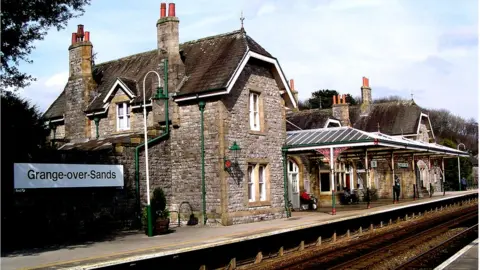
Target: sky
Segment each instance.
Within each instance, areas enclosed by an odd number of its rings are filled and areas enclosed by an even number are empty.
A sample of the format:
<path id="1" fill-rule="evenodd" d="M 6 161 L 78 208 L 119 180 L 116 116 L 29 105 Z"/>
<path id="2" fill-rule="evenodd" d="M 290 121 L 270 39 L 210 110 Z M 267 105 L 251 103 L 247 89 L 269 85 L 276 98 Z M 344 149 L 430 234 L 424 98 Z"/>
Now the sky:
<path id="1" fill-rule="evenodd" d="M 240 29 L 241 11 L 245 17 L 244 26 L 247 34 L 278 59 L 287 79 L 294 79 L 301 100 L 307 99 L 313 91 L 321 89 L 333 89 L 341 93 L 359 97 L 363 75 L 369 78 L 373 99 L 395 95 L 410 99 L 412 95 L 416 103 L 425 108 L 445 109 L 466 119 L 473 118 L 478 120 L 478 0 L 304 0 L 300 1 L 246 0 L 231 1 L 217 0 L 175 1 L 177 16 L 180 20 L 180 42 L 183 42 Z M 114 1 L 93 1 L 83 16 L 70 20 L 66 29 L 59 31 L 55 29 L 50 30 L 44 40 L 35 43 L 36 48 L 31 56 L 34 64 L 21 64 L 20 68 L 39 79 L 27 88 L 20 90 L 20 94 L 33 102 L 43 113 L 60 93 L 68 80 L 68 47 L 71 41 L 71 33 L 76 31 L 76 25 L 84 24 L 85 31 L 89 31 L 96 55 L 96 64 L 156 48 L 156 22 L 160 15 L 160 1 L 144 0 L 140 1 L 118 0 Z"/>

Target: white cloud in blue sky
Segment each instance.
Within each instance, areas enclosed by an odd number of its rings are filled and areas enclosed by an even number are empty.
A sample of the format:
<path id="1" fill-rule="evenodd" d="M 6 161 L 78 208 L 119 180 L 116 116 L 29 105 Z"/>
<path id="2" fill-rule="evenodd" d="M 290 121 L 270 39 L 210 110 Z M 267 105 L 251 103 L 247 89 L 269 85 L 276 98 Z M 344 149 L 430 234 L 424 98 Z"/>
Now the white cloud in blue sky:
<path id="1" fill-rule="evenodd" d="M 240 29 L 240 11 L 244 12 L 246 32 L 278 59 L 287 77 L 294 78 L 301 99 L 309 98 L 311 92 L 320 89 L 332 89 L 359 97 L 362 76 L 369 76 L 374 98 L 396 94 L 408 98 L 412 92 L 418 105 L 429 108 L 444 108 L 463 117 L 478 119 L 478 5 L 476 0 L 453 1 L 449 0 L 338 0 L 276 1 L 246 0 L 236 1 L 204 0 L 190 1 L 175 1 L 177 15 L 180 19 L 180 38 L 181 42 Z M 45 40 L 36 42 L 36 49 L 31 57 L 35 64 L 24 64 L 21 68 L 37 77 L 38 81 L 22 91 L 23 95 L 35 102 L 44 111 L 64 88 L 68 74 L 68 48 L 72 32 L 76 30 L 76 24 L 85 24 L 85 31 L 90 31 L 98 63 L 153 49 L 156 47 L 156 22 L 159 17 L 160 1 L 120 1 L 93 1 L 92 5 L 87 7 L 84 16 L 70 21 L 67 29 L 61 31 L 51 30 Z"/>

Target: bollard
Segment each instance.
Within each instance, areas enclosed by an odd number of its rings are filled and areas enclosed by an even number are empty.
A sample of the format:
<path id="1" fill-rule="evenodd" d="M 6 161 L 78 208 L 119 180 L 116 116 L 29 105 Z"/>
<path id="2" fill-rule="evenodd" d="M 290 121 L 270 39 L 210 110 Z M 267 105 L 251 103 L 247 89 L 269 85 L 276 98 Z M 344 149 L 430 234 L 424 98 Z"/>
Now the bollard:
<path id="1" fill-rule="evenodd" d="M 400 217 L 397 217 L 397 223 L 401 222 L 400 221 Z"/>
<path id="2" fill-rule="evenodd" d="M 334 231 L 332 238 L 332 242 L 336 242 L 336 231 Z"/>
<path id="3" fill-rule="evenodd" d="M 380 228 L 383 228 L 383 221 L 380 221 Z"/>
<path id="4" fill-rule="evenodd" d="M 393 204 L 395 204 L 396 203 L 395 198 L 395 186 L 392 186 L 392 190 L 393 200 Z"/>
<path id="5" fill-rule="evenodd" d="M 367 209 L 370 209 L 371 208 L 370 203 L 370 196 L 369 189 L 368 186 L 366 190 L 367 190 L 367 195 L 366 193 L 367 199 L 366 197 L 367 201 Z"/>
<path id="6" fill-rule="evenodd" d="M 335 191 L 333 188 L 332 193 L 332 215 L 336 215 L 335 202 Z"/>
<path id="7" fill-rule="evenodd" d="M 405 214 L 405 221 L 409 220 L 408 219 L 408 214 Z"/>
<path id="8" fill-rule="evenodd" d="M 282 248 L 281 246 L 278 252 L 278 253 L 280 257 L 284 255 L 284 250 L 283 245 Z"/>
<path id="9" fill-rule="evenodd" d="M 299 251 L 303 251 L 305 247 L 303 239 L 300 243 L 299 247 Z"/>
<path id="10" fill-rule="evenodd" d="M 230 262 L 227 269 L 229 270 L 233 270 L 236 269 L 236 258 L 232 258 L 230 261 Z"/>
<path id="11" fill-rule="evenodd" d="M 361 226 L 360 226 L 359 230 L 359 234 L 362 234 L 363 230 Z"/>
<path id="12" fill-rule="evenodd" d="M 351 230 L 347 229 L 346 236 L 348 238 L 350 238 L 350 231 Z"/>
<path id="13" fill-rule="evenodd" d="M 374 228 L 373 223 L 371 223 L 370 226 L 369 231 L 372 232 L 373 232 Z"/>
<path id="14" fill-rule="evenodd" d="M 321 246 L 322 244 L 322 237 L 320 237 L 322 236 L 318 237 L 317 241 L 316 246 Z"/>
<path id="15" fill-rule="evenodd" d="M 412 219 L 416 218 L 415 217 L 415 213 L 412 213 Z"/>
<path id="16" fill-rule="evenodd" d="M 389 225 L 392 225 L 392 219 L 390 217 L 389 221 Z"/>
<path id="17" fill-rule="evenodd" d="M 256 256 L 254 263 L 255 264 L 257 264 L 261 262 L 263 258 L 263 255 L 261 251 L 259 251 Z"/>

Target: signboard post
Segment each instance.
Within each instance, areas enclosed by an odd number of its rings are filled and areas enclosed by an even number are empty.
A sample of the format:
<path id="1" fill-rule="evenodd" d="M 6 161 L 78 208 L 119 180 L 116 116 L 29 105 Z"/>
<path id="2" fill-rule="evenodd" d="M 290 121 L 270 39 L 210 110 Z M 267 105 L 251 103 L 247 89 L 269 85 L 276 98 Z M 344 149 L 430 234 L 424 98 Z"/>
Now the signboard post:
<path id="1" fill-rule="evenodd" d="M 72 188 L 95 187 L 124 187 L 124 176 L 123 165 L 102 165 L 80 164 L 61 164 L 39 163 L 14 163 L 14 189 L 21 189 L 56 188 Z"/>

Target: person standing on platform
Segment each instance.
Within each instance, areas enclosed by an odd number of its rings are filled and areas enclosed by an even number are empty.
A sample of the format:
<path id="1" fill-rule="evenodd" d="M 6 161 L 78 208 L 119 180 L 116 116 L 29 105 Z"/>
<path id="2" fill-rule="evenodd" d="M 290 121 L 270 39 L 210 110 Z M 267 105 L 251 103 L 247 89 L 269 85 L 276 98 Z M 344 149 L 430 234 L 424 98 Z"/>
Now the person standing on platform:
<path id="1" fill-rule="evenodd" d="M 400 188 L 400 180 L 398 176 L 396 175 L 395 174 L 394 189 L 394 198 L 395 202 L 399 202 Z"/>
<path id="2" fill-rule="evenodd" d="M 465 178 L 463 177 L 461 180 L 462 191 L 463 189 L 464 191 L 467 190 L 467 183 Z"/>

